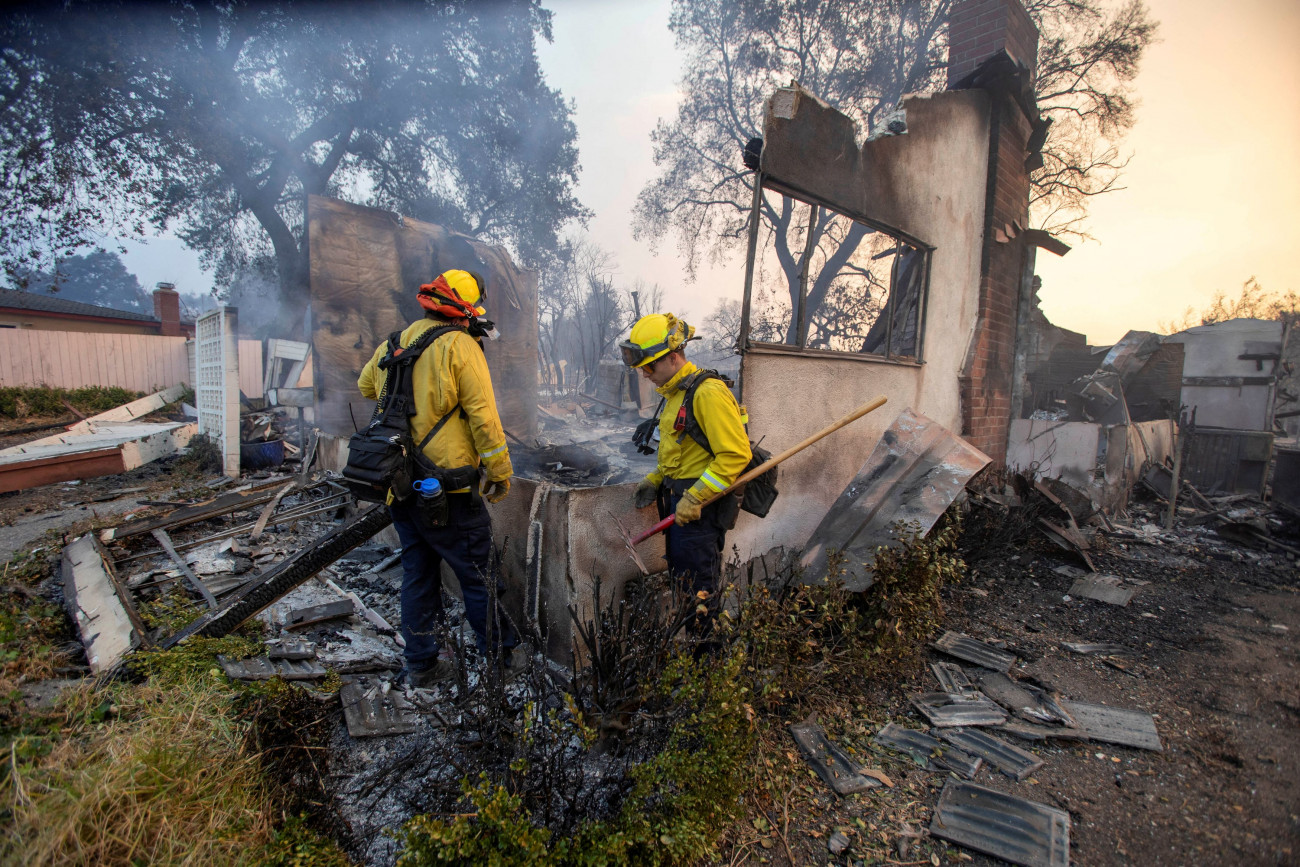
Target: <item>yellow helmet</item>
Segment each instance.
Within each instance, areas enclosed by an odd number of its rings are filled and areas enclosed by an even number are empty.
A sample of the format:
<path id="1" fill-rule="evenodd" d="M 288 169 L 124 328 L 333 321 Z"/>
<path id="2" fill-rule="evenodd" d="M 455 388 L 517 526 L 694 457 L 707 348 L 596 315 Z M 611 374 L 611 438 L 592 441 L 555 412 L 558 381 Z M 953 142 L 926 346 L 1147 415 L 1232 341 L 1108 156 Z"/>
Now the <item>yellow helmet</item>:
<path id="1" fill-rule="evenodd" d="M 694 337 L 695 328 L 670 314 L 649 314 L 638 320 L 631 329 L 629 340 L 621 341 L 619 347 L 625 364 L 634 368 L 639 368 L 683 346 Z"/>
<path id="2" fill-rule="evenodd" d="M 431 283 L 420 286 L 416 299 L 427 310 L 452 318 L 462 318 L 475 315 L 482 316 L 487 312 L 480 304 L 486 294 L 483 279 L 471 271 L 452 269 L 444 272 Z"/>

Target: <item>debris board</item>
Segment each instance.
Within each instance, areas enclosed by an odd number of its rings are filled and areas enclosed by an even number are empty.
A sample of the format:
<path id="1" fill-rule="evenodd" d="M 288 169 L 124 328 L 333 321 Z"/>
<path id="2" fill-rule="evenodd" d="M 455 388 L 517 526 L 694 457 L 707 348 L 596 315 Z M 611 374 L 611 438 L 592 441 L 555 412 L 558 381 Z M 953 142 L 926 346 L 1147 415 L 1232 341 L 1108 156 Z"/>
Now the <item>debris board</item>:
<path id="1" fill-rule="evenodd" d="M 125 655 L 139 645 L 141 638 L 126 607 L 116 593 L 99 549 L 92 535 L 86 534 L 64 548 L 61 569 L 66 604 L 77 627 L 92 672 L 97 675 L 113 669 Z"/>
<path id="2" fill-rule="evenodd" d="M 928 768 L 932 765 L 953 771 L 968 778 L 974 778 L 983 760 L 952 745 L 945 745 L 931 735 L 891 723 L 880 730 L 874 739 L 874 743 L 907 754 L 921 767 Z"/>
<path id="3" fill-rule="evenodd" d="M 117 422 L 130 422 L 148 414 L 160 410 L 167 405 L 181 399 L 186 390 L 185 384 L 179 384 L 85 419 L 67 428 L 69 432 L 75 433 L 92 430 L 95 426 Z"/>
<path id="4" fill-rule="evenodd" d="M 316 658 L 317 654 L 315 642 L 295 637 L 285 637 L 274 643 L 268 643 L 268 651 L 267 656 L 271 659 L 302 660 Z"/>
<path id="5" fill-rule="evenodd" d="M 418 718 L 414 708 L 399 690 L 384 690 L 378 680 L 361 676 L 343 684 L 340 690 L 340 697 L 349 734 L 355 738 L 403 734 L 408 734 L 417 730 Z"/>
<path id="6" fill-rule="evenodd" d="M 862 775 L 855 764 L 835 745 L 827 739 L 821 726 L 813 722 L 806 721 L 790 726 L 789 730 L 804 758 L 827 784 L 839 795 L 848 795 L 878 787 L 882 784 L 876 779 Z"/>
<path id="7" fill-rule="evenodd" d="M 272 659 L 267 656 L 256 657 L 244 660 L 231 660 L 219 654 L 218 660 L 227 676 L 233 679 L 255 681 L 269 680 L 278 676 L 285 680 L 311 680 L 324 678 L 328 673 L 324 666 L 314 659 Z"/>
<path id="8" fill-rule="evenodd" d="M 1162 746 L 1152 716 L 1146 712 L 1073 701 L 1062 701 L 1063 705 L 1092 740 L 1129 746 L 1156 751 L 1162 751 Z"/>
<path id="9" fill-rule="evenodd" d="M 1002 726 L 992 727 L 996 732 L 1029 741 L 1044 741 L 1050 739 L 1078 741 L 1089 741 L 1088 735 L 1083 729 L 1063 726 L 1049 726 L 1017 721 L 1010 721 Z"/>
<path id="10" fill-rule="evenodd" d="M 994 671 L 1007 672 L 1018 659 L 1014 654 L 995 648 L 964 634 L 948 631 L 931 645 L 936 649 L 949 655 Z"/>
<path id="11" fill-rule="evenodd" d="M 950 780 L 944 788 L 930 826 L 931 835 L 1025 867 L 1069 867 L 1069 814 L 1061 810 L 962 781 Z"/>
<path id="12" fill-rule="evenodd" d="M 1121 586 L 1122 582 L 1118 577 L 1094 573 L 1076 580 L 1069 590 L 1069 596 L 1087 598 L 1122 607 L 1127 606 L 1133 597 L 1136 590 Z"/>
<path id="13" fill-rule="evenodd" d="M 980 688 L 984 694 L 1013 713 L 1035 724 L 1054 724 L 1075 727 L 1075 721 L 1054 697 L 1039 688 L 1020 683 L 999 672 L 990 672 L 980 678 Z"/>
<path id="14" fill-rule="evenodd" d="M 983 759 L 1017 781 L 1021 781 L 1044 764 L 1043 760 L 1032 754 L 979 729 L 954 728 L 936 730 L 937 737 L 944 740 L 965 752 Z"/>
<path id="15" fill-rule="evenodd" d="M 282 476 L 264 482 L 249 490 L 225 494 L 207 502 L 181 508 L 159 517 L 129 523 L 105 531 L 103 540 L 107 542 L 151 532 L 155 529 L 170 529 L 257 506 L 274 498 L 278 492 L 267 488 L 282 485 L 287 479 Z"/>
<path id="16" fill-rule="evenodd" d="M 56 442 L 39 445 L 28 444 L 0 451 L 0 493 L 19 490 L 52 483 L 122 473 L 174 453 L 187 444 L 197 429 L 193 424 L 170 422 L 166 423 L 121 423 L 110 425 L 98 425 L 90 432 L 58 435 Z"/>
<path id="17" fill-rule="evenodd" d="M 954 663 L 944 662 L 936 662 L 929 665 L 939 683 L 943 692 L 955 694 L 968 694 L 976 690 L 974 686 L 962 668 Z"/>
<path id="18" fill-rule="evenodd" d="M 915 524 L 922 535 L 929 531 L 971 479 L 991 461 L 986 455 L 932 420 L 911 409 L 904 410 L 885 432 L 872 454 L 838 498 L 810 538 L 801 563 L 805 583 L 826 582 L 831 551 L 841 552 L 843 573 L 837 576 L 851 592 L 863 591 L 875 581 L 872 569 L 877 546 L 897 544 L 896 522 Z"/>
<path id="19" fill-rule="evenodd" d="M 1007 716 L 1002 708 L 977 691 L 969 695 L 957 695 L 938 692 L 924 693 L 910 697 L 910 703 L 936 727 L 999 725 L 1006 722 Z"/>
<path id="20" fill-rule="evenodd" d="M 302 628 L 321 622 L 352 615 L 356 609 L 354 602 L 350 599 L 345 598 L 331 602 L 300 609 L 289 612 L 286 621 L 285 628 L 290 630 Z"/>
<path id="21" fill-rule="evenodd" d="M 1072 652 L 1085 655 L 1094 654 L 1103 656 L 1118 655 L 1126 655 L 1131 652 L 1122 645 L 1114 643 L 1084 643 L 1062 642 L 1062 646 Z"/>

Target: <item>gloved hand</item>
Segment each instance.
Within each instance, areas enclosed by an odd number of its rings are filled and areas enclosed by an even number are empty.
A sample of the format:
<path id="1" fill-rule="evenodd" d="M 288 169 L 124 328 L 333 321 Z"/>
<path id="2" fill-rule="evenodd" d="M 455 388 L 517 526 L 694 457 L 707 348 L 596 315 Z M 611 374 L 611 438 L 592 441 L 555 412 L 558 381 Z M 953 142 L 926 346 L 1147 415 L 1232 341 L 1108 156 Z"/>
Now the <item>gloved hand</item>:
<path id="1" fill-rule="evenodd" d="M 642 479 L 636 489 L 634 496 L 634 506 L 639 509 L 652 505 L 656 501 L 658 494 L 659 484 L 648 477 Z"/>
<path id="2" fill-rule="evenodd" d="M 675 512 L 675 524 L 683 525 L 699 519 L 704 504 L 702 500 L 698 499 L 691 490 L 687 490 L 678 502 Z"/>
<path id="3" fill-rule="evenodd" d="M 481 493 L 488 502 L 494 504 L 499 502 L 505 498 L 509 492 L 510 488 L 510 480 L 508 477 L 500 480 L 493 480 L 485 478 L 482 482 Z"/>

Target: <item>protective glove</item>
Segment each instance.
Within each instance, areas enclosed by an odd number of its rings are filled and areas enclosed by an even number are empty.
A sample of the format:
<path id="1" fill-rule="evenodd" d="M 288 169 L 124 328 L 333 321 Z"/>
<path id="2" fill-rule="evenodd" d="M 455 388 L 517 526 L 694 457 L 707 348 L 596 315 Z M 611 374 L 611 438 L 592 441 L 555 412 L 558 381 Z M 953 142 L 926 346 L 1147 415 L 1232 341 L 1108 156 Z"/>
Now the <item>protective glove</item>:
<path id="1" fill-rule="evenodd" d="M 692 491 L 687 490 L 678 502 L 675 512 L 675 523 L 680 526 L 698 520 L 701 516 L 701 511 L 704 505 L 703 501 L 697 498 Z"/>
<path id="2" fill-rule="evenodd" d="M 648 477 L 641 480 L 636 489 L 634 496 L 634 506 L 639 509 L 652 505 L 656 501 L 658 494 L 659 484 Z"/>
<path id="3" fill-rule="evenodd" d="M 484 479 L 481 488 L 481 493 L 486 500 L 492 504 L 498 503 L 506 497 L 510 489 L 510 479 L 508 478 L 498 480 Z"/>

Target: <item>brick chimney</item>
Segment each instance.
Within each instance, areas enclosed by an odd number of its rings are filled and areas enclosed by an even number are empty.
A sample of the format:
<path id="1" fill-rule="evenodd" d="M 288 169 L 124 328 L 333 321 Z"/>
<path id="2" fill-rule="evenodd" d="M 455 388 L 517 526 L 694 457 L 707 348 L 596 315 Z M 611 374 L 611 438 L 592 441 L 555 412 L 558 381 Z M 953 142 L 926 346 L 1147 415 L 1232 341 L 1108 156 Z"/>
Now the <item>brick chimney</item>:
<path id="1" fill-rule="evenodd" d="M 997 461 L 1004 462 L 1015 394 L 1017 337 L 1030 279 L 1034 260 L 1023 231 L 1028 227 L 1029 171 L 1026 167 L 1027 147 L 1032 130 L 1031 119 L 1011 88 L 1017 86 L 998 74 L 986 78 L 990 98 L 990 140 L 976 331 L 960 374 L 963 437 Z M 1019 0 L 956 0 L 950 18 L 949 87 L 961 82 L 985 61 L 1004 51 L 1032 74 L 1036 61 L 1038 32 Z"/>
<path id="2" fill-rule="evenodd" d="M 160 335 L 165 336 L 178 336 L 182 334 L 180 324 L 180 310 L 179 295 L 175 288 L 174 284 L 159 282 L 153 294 L 155 318 L 161 322 Z"/>
<path id="3" fill-rule="evenodd" d="M 1035 70 L 1038 41 L 1038 32 L 1032 20 L 1019 0 L 956 0 L 950 14 L 949 41 L 948 86 L 951 87 L 973 71 L 983 61 L 1003 50 L 1030 71 Z"/>

